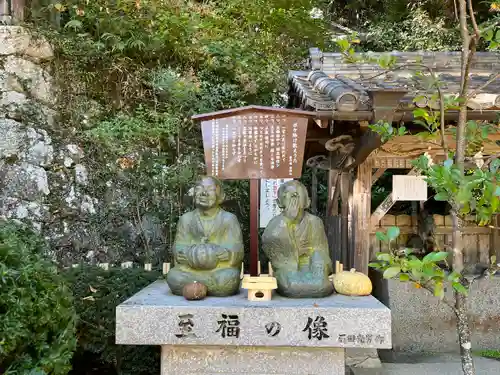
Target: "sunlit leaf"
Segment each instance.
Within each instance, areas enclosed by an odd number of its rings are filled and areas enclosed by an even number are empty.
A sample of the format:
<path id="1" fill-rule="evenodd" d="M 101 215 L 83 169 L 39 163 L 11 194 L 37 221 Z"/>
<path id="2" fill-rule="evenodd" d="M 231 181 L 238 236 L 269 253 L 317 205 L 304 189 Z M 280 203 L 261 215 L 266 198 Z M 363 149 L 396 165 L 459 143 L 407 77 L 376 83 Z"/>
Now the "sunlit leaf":
<path id="1" fill-rule="evenodd" d="M 435 252 L 428 254 L 431 255 L 431 260 L 434 262 L 439 262 L 447 259 L 449 255 L 448 252 Z"/>
<path id="2" fill-rule="evenodd" d="M 380 253 L 376 256 L 379 261 L 391 262 L 391 255 L 388 253 Z"/>
<path id="3" fill-rule="evenodd" d="M 452 285 L 453 288 L 459 293 L 466 295 L 468 294 L 468 289 L 463 286 L 460 282 L 453 282 Z"/>
<path id="4" fill-rule="evenodd" d="M 444 290 L 442 282 L 436 282 L 434 286 L 434 296 L 439 297 L 443 297 L 444 295 Z"/>
<path id="5" fill-rule="evenodd" d="M 400 274 L 399 277 L 400 281 L 401 281 L 405 282 L 410 280 L 410 278 L 408 274 Z"/>
<path id="6" fill-rule="evenodd" d="M 440 192 L 435 195 L 434 198 L 437 201 L 448 201 L 449 197 L 449 195 L 445 192 Z"/>
<path id="7" fill-rule="evenodd" d="M 388 241 L 388 237 L 382 232 L 376 232 L 376 237 L 379 241 L 386 242 Z"/>
<path id="8" fill-rule="evenodd" d="M 385 270 L 383 274 L 383 278 L 385 279 L 389 279 L 393 278 L 399 274 L 401 270 L 399 266 L 393 266 L 395 267 L 390 267 Z"/>
<path id="9" fill-rule="evenodd" d="M 387 236 L 389 241 L 393 241 L 398 238 L 400 234 L 400 230 L 399 227 L 393 226 L 392 226 L 388 228 L 387 232 Z"/>

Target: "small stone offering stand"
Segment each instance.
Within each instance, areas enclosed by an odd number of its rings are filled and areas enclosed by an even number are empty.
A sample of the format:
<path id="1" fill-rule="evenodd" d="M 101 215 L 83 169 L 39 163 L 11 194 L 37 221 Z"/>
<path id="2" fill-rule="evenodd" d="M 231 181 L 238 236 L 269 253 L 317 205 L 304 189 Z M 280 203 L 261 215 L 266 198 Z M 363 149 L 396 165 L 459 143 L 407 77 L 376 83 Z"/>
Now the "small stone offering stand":
<path id="1" fill-rule="evenodd" d="M 205 244 L 185 254 L 181 243 L 177 245 L 177 256 L 194 258 L 187 263 L 183 258 L 177 270 L 168 281 L 159 280 L 150 285 L 116 308 L 116 343 L 127 345 L 158 345 L 162 347 L 161 364 L 161 375 L 257 374 L 262 375 L 345 375 L 345 348 L 391 348 L 391 311 L 372 296 L 354 297 L 337 294 L 331 294 L 322 298 L 285 298 L 274 291 L 282 282 L 302 282 L 305 288 L 322 275 L 311 273 L 311 279 L 292 276 L 301 272 L 283 268 L 287 265 L 277 262 L 277 275 L 259 275 L 258 248 L 258 218 L 259 182 L 261 178 L 275 179 L 300 177 L 307 126 L 304 116 L 307 112 L 258 107 L 248 107 L 223 112 L 202 123 L 206 162 L 209 175 L 224 179 L 250 179 L 250 275 L 242 275 L 241 293 L 220 297 L 210 296 L 199 301 L 190 301 L 169 289 L 170 284 L 174 290 L 199 271 L 188 269 L 186 264 L 199 263 L 206 269 L 198 275 L 213 275 L 206 279 L 216 296 L 228 282 L 234 283 L 233 269 L 214 268 L 210 258 L 215 254 L 223 265 L 238 255 L 225 252 L 225 246 L 232 246 L 219 239 L 219 245 L 211 245 L 214 233 L 204 234 Z M 303 208 L 307 200 L 293 185 L 285 194 L 291 209 L 286 212 L 294 218 L 304 217 L 295 208 Z M 209 185 L 200 186 L 198 204 L 213 207 L 210 190 L 214 186 Z M 294 245 L 289 250 L 287 245 L 281 249 L 293 261 L 299 250 L 302 258 L 308 251 Z M 302 224 L 320 226 L 310 214 Z M 305 241 L 320 247 L 325 245 L 304 236 Z M 208 226 L 195 223 L 200 233 Z M 329 265 L 323 262 L 322 271 Z M 279 228 L 285 235 L 287 229 Z M 314 262 L 314 254 L 309 262 Z"/>

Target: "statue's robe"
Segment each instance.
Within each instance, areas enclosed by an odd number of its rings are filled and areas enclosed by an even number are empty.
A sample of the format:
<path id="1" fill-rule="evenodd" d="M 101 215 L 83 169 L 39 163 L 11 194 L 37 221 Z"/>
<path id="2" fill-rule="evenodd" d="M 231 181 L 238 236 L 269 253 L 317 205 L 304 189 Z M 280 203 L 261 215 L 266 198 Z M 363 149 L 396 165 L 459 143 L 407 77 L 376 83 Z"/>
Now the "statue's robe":
<path id="1" fill-rule="evenodd" d="M 220 209 L 214 218 L 203 218 L 198 209 L 186 213 L 179 219 L 173 252 L 175 264 L 167 276 L 167 281 L 174 294 L 182 294 L 182 289 L 186 283 L 197 281 L 203 283 L 207 286 L 209 295 L 230 295 L 235 293 L 239 290 L 241 264 L 244 256 L 244 247 L 240 225 L 235 215 Z M 196 269 L 190 264 L 193 248 L 198 245 L 205 243 L 213 246 L 207 246 L 208 256 L 212 261 L 223 248 L 228 252 L 227 258 L 215 261 L 216 267 L 212 269 Z"/>
<path id="2" fill-rule="evenodd" d="M 270 221 L 262 236 L 263 249 L 272 264 L 278 283 L 278 293 L 293 297 L 312 297 L 328 295 L 333 291 L 327 276 L 333 272 L 332 262 L 329 253 L 328 243 L 322 220 L 306 211 L 300 223 L 293 224 L 282 214 L 275 217 Z M 322 264 L 324 277 L 315 284 L 307 281 L 300 281 L 307 279 L 307 275 L 311 275 L 312 271 L 309 264 L 312 254 L 316 254 L 315 259 L 319 258 Z"/>

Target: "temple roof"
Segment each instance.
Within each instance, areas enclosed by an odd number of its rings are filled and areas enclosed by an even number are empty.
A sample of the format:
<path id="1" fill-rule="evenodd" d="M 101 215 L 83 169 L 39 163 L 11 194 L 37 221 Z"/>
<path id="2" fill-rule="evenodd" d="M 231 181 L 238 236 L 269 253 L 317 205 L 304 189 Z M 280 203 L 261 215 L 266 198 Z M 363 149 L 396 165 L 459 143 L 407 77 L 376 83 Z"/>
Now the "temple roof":
<path id="1" fill-rule="evenodd" d="M 308 71 L 289 71 L 290 97 L 289 107 L 300 108 L 304 110 L 322 112 L 348 112 L 373 111 L 373 92 L 400 91 L 402 97 L 398 110 L 403 112 L 412 110 L 416 107 L 440 109 L 435 96 L 436 90 L 432 85 L 425 70 L 419 64 L 429 67 L 439 79 L 444 96 L 453 96 L 459 93 L 461 74 L 461 52 L 391 52 L 390 55 L 396 56 L 397 61 L 392 71 L 385 73 L 387 70 L 380 67 L 377 62 L 357 64 L 347 63 L 341 53 L 325 53 L 313 47 L 310 51 Z M 500 53 L 481 52 L 476 54 L 471 66 L 469 92 L 478 91 L 468 104 L 471 111 L 500 112 L 500 77 L 484 87 L 492 77 L 500 71 Z M 367 56 L 379 58 L 382 53 L 371 53 Z M 419 71 L 428 77 L 416 77 Z M 361 58 L 361 53 L 355 55 Z"/>

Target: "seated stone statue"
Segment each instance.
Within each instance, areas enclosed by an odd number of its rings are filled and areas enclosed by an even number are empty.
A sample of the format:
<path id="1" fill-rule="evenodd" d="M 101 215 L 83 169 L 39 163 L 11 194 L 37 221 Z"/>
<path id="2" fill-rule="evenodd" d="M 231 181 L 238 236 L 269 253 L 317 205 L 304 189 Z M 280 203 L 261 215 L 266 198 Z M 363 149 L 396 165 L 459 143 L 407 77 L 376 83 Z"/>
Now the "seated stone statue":
<path id="1" fill-rule="evenodd" d="M 197 185 L 194 191 L 195 210 L 184 214 L 179 220 L 173 252 L 175 265 L 167 274 L 167 283 L 174 294 L 181 295 L 184 285 L 197 281 L 207 286 L 208 295 L 217 296 L 229 296 L 238 293 L 240 284 L 240 273 L 244 252 L 241 229 L 236 216 L 220 208 L 220 204 L 224 199 L 224 192 L 219 181 L 211 177 L 204 177 Z"/>
<path id="2" fill-rule="evenodd" d="M 325 230 L 321 219 L 305 211 L 310 206 L 310 200 L 305 186 L 296 180 L 283 183 L 278 190 L 278 205 L 283 212 L 271 220 L 264 231 L 262 239 L 263 249 L 272 265 L 278 285 L 278 293 L 286 297 L 299 298 L 325 297 L 333 293 L 333 284 L 327 277 L 333 272 Z"/>

